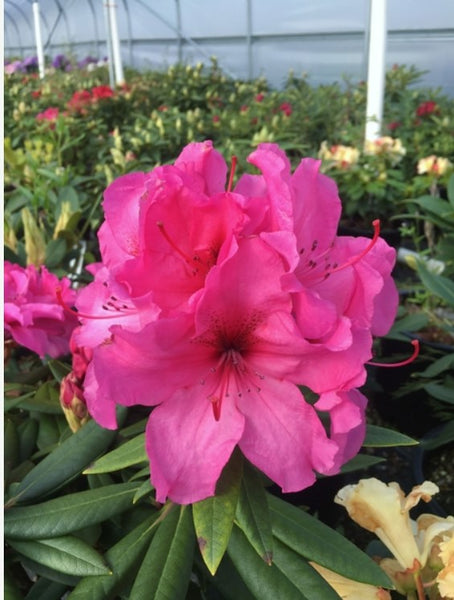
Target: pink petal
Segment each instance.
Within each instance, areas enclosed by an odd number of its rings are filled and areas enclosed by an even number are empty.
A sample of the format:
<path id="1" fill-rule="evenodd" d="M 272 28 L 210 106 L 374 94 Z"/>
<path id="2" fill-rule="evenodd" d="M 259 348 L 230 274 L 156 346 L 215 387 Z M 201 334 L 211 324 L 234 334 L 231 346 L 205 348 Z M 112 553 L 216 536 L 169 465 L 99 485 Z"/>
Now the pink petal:
<path id="1" fill-rule="evenodd" d="M 222 155 L 214 149 L 211 140 L 202 142 L 194 142 L 187 145 L 174 163 L 175 167 L 183 171 L 192 177 L 197 188 L 204 194 L 211 195 L 225 191 L 227 168 L 225 161 Z"/>
<path id="2" fill-rule="evenodd" d="M 360 449 L 365 437 L 366 427 L 365 411 L 367 403 L 367 399 L 357 390 L 354 389 L 347 392 L 335 392 L 327 394 L 322 394 L 315 406 L 316 409 L 322 411 L 329 411 L 331 424 L 330 427 L 330 438 L 338 445 L 338 450 L 333 467 L 324 473 L 330 475 L 337 473 L 342 465 L 355 456 Z"/>
<path id="3" fill-rule="evenodd" d="M 305 402 L 304 397 L 296 386 L 284 380 L 266 378 L 260 391 L 252 387 L 250 391 L 237 400 L 238 407 L 247 419 L 239 446 L 247 458 L 281 487 L 284 492 L 292 492 L 301 490 L 313 484 L 315 480 L 314 469 L 327 470 L 333 466 L 337 445 L 329 440 L 313 408 Z"/>
<path id="4" fill-rule="evenodd" d="M 294 226 L 298 241 L 298 251 L 304 250 L 306 254 L 311 251 L 312 245 L 316 242 L 316 254 L 320 254 L 329 248 L 335 237 L 341 212 L 341 205 L 336 184 L 333 180 L 319 172 L 321 161 L 310 158 L 304 158 L 295 171 L 291 179 L 291 186 L 294 192 Z"/>
<path id="5" fill-rule="evenodd" d="M 178 390 L 171 398 L 153 410 L 148 422 L 146 433 L 148 455 L 150 460 L 151 480 L 156 489 L 156 500 L 164 503 L 167 497 L 181 505 L 196 502 L 214 494 L 217 481 L 234 448 L 242 434 L 244 426 L 244 418 L 238 411 L 233 402 L 224 401 L 219 422 L 214 419 L 211 401 L 207 399 L 205 389 L 198 387 Z"/>

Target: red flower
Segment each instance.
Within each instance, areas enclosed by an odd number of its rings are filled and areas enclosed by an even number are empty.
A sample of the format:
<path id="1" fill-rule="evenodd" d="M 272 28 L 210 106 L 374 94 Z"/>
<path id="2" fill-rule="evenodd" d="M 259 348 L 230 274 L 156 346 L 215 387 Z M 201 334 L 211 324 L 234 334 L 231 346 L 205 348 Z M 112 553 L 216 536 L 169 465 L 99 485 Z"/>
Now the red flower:
<path id="1" fill-rule="evenodd" d="M 390 131 L 394 131 L 396 129 L 401 126 L 401 122 L 397 121 L 393 121 L 388 124 L 387 127 Z"/>
<path id="2" fill-rule="evenodd" d="M 286 102 L 285 102 L 280 105 L 279 110 L 282 111 L 288 118 L 292 113 L 292 107 L 290 103 Z"/>
<path id="3" fill-rule="evenodd" d="M 101 86 L 97 86 L 92 88 L 92 91 L 91 89 L 93 99 L 96 100 L 112 97 L 114 95 L 114 91 L 108 86 L 102 85 Z"/>
<path id="4" fill-rule="evenodd" d="M 37 91 L 32 91 L 31 93 L 32 97 L 36 99 L 40 97 L 42 93 L 42 91 L 40 90 L 35 90 Z"/>
<path id="5" fill-rule="evenodd" d="M 212 118 L 213 123 L 217 123 L 221 120 L 220 119 L 219 115 L 214 115 Z"/>
<path id="6" fill-rule="evenodd" d="M 41 121 L 48 121 L 52 123 L 57 120 L 57 119 L 59 115 L 59 109 L 56 107 L 49 107 L 44 111 L 36 115 L 36 120 Z"/>
<path id="7" fill-rule="evenodd" d="M 87 90 L 80 91 L 76 91 L 71 98 L 67 104 L 67 107 L 75 111 L 83 111 L 86 105 L 90 103 L 92 99 L 91 93 Z"/>
<path id="8" fill-rule="evenodd" d="M 249 108 L 248 105 L 242 105 L 240 108 L 240 112 L 243 113 L 247 112 Z"/>
<path id="9" fill-rule="evenodd" d="M 164 104 L 162 105 L 160 105 L 157 110 L 160 112 L 167 112 L 168 110 L 168 106 Z"/>
<path id="10" fill-rule="evenodd" d="M 416 110 L 416 114 L 419 116 L 424 116 L 433 113 L 437 111 L 438 107 L 435 101 L 427 101 L 422 103 L 418 106 Z"/>
<path id="11" fill-rule="evenodd" d="M 264 97 L 265 97 L 263 93 L 260 93 L 255 96 L 255 101 L 260 103 L 261 102 L 263 101 Z"/>

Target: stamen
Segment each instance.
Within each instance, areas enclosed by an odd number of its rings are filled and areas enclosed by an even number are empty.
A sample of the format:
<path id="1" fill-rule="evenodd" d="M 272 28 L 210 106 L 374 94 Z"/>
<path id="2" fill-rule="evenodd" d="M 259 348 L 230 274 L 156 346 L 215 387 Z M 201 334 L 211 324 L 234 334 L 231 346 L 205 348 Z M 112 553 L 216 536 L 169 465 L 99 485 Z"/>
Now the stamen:
<path id="1" fill-rule="evenodd" d="M 165 229 L 164 225 L 161 221 L 157 221 L 156 224 L 158 227 L 161 233 L 169 244 L 187 263 L 191 263 L 192 259 L 181 250 L 170 237 Z"/>
<path id="2" fill-rule="evenodd" d="M 234 156 L 232 156 L 231 167 L 228 184 L 227 189 L 227 193 L 231 192 L 235 172 L 237 163 L 237 158 L 234 154 Z"/>
<path id="3" fill-rule="evenodd" d="M 333 266 L 333 268 L 327 271 L 326 276 L 344 269 L 345 268 L 353 265 L 360 261 L 372 248 L 375 244 L 380 234 L 380 221 L 381 220 L 377 219 L 372 222 L 374 229 L 374 233 L 373 237 L 370 242 L 364 250 L 359 254 L 353 257 L 343 264 L 338 266 Z"/>
<path id="4" fill-rule="evenodd" d="M 411 343 L 414 349 L 412 355 L 408 358 L 403 361 L 396 363 L 379 363 L 370 361 L 365 363 L 372 366 L 392 368 L 405 366 L 411 363 L 418 357 L 420 349 L 420 345 L 419 340 L 415 339 L 411 341 Z"/>
<path id="5" fill-rule="evenodd" d="M 61 286 L 57 286 L 55 289 L 56 296 L 58 304 L 68 313 L 80 318 L 93 319 L 107 319 L 111 320 L 113 318 L 122 317 L 126 314 L 119 312 L 114 314 L 98 316 L 99 315 L 90 315 L 73 309 L 66 304 L 63 299 L 62 294 L 62 290 Z M 108 306 L 102 305 L 102 309 L 108 310 Z"/>

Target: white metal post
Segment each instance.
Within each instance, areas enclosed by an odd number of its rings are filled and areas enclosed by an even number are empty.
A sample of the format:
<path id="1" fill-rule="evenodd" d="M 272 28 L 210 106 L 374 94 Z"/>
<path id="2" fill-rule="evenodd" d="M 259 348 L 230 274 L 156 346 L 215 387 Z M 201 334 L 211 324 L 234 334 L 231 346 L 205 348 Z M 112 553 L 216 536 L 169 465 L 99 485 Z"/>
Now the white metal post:
<path id="1" fill-rule="evenodd" d="M 116 15 L 116 11 L 117 7 L 116 3 L 111 0 L 108 4 L 110 18 L 111 32 L 112 47 L 114 63 L 115 77 L 116 84 L 120 85 L 124 83 L 124 76 L 121 55 L 120 42 L 118 33 L 118 29 Z"/>
<path id="2" fill-rule="evenodd" d="M 39 75 L 41 79 L 44 78 L 45 71 L 43 46 L 42 42 L 40 22 L 39 5 L 38 1 L 34 1 L 32 5 L 33 9 L 35 39 L 37 54 Z"/>
<path id="3" fill-rule="evenodd" d="M 106 45 L 108 61 L 109 81 L 110 88 L 114 88 L 115 84 L 114 80 L 113 65 L 112 45 L 111 40 L 111 26 L 109 12 L 108 0 L 102 0 L 104 8 L 104 12 L 106 31 Z"/>
<path id="4" fill-rule="evenodd" d="M 387 31 L 386 26 L 386 10 L 387 4 L 386 0 L 370 0 L 370 18 L 368 62 L 367 89 L 366 124 L 365 137 L 366 140 L 372 140 L 376 139 L 380 136 L 383 113 L 384 92 L 385 84 L 385 64 Z"/>

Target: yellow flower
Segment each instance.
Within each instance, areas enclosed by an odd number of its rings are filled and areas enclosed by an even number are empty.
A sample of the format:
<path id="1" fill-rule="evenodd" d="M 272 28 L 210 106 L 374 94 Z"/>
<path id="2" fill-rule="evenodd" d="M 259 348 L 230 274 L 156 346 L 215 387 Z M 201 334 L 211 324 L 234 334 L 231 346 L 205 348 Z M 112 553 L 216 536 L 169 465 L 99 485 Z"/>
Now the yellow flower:
<path id="1" fill-rule="evenodd" d="M 355 581 L 342 576 L 316 563 L 310 562 L 311 566 L 320 574 L 342 599 L 347 600 L 392 600 L 388 591 L 371 585 Z"/>
<path id="2" fill-rule="evenodd" d="M 454 599 L 454 529 L 453 529 L 450 536 L 445 536 L 445 539 L 439 545 L 440 550 L 439 555 L 444 567 L 438 574 L 436 579 L 441 597 L 448 599 Z"/>
<path id="3" fill-rule="evenodd" d="M 360 154 L 358 149 L 352 146 L 336 145 L 329 146 L 325 140 L 321 145 L 318 155 L 322 160 L 330 162 L 338 168 L 345 169 L 358 162 Z"/>
<path id="4" fill-rule="evenodd" d="M 417 170 L 418 174 L 429 174 L 437 176 L 441 176 L 445 174 L 452 165 L 452 164 L 448 159 L 443 157 L 439 157 L 435 155 L 430 155 L 432 156 L 425 157 L 419 160 L 417 166 Z"/>
<path id="5" fill-rule="evenodd" d="M 357 484 L 346 486 L 340 490 L 335 498 L 335 502 L 345 507 L 351 518 L 364 528 L 376 534 L 392 553 L 404 569 L 417 569 L 426 563 L 429 548 L 420 549 L 414 535 L 412 523 L 409 516 L 409 510 L 417 504 L 421 498 L 427 502 L 439 491 L 436 485 L 427 481 L 413 488 L 407 498 L 397 483 L 392 482 L 388 485 L 374 478 L 362 480 Z"/>

